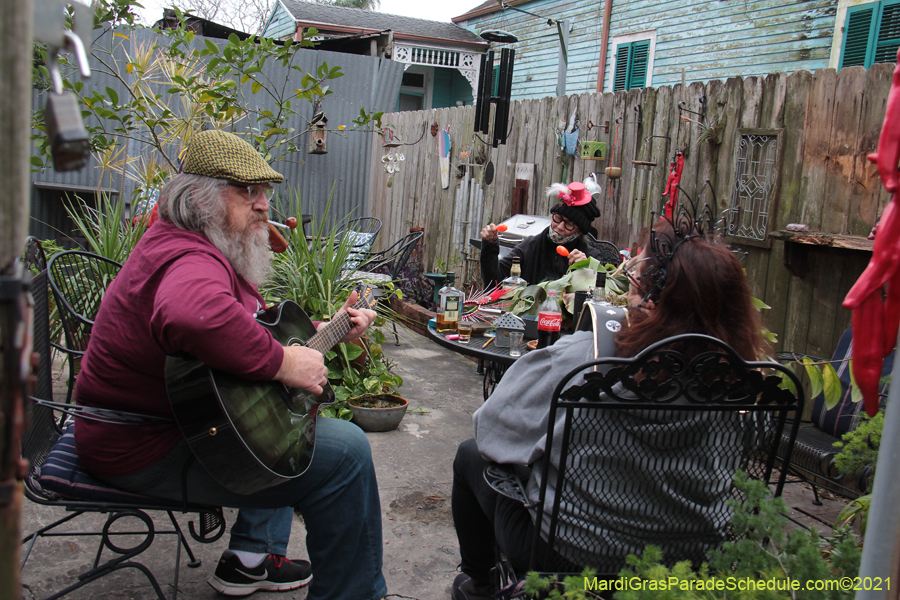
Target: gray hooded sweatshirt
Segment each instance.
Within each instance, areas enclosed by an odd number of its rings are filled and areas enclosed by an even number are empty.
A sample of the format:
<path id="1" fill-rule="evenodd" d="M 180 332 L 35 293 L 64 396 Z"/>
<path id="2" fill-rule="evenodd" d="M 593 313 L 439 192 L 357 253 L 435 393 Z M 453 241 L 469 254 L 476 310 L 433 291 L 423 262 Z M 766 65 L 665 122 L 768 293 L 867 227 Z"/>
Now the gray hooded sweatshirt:
<path id="1" fill-rule="evenodd" d="M 731 512 L 726 505 L 735 471 L 744 453 L 745 435 L 752 433 L 749 415 L 681 411 L 605 410 L 598 411 L 590 431 L 576 430 L 573 435 L 582 449 L 578 453 L 596 476 L 591 480 L 573 482 L 565 495 L 579 499 L 578 503 L 562 502 L 556 551 L 575 564 L 589 565 L 611 574 L 619 571 L 628 553 L 640 554 L 648 543 L 659 546 L 672 559 L 701 559 L 724 539 Z M 557 384 L 571 369 L 594 358 L 594 335 L 583 331 L 564 337 L 551 347 L 531 352 L 519 359 L 506 373 L 493 394 L 473 415 L 477 448 L 486 459 L 499 464 L 534 465 L 525 493 L 533 504 L 538 504 L 542 461 L 546 458 L 546 433 L 552 394 Z M 558 412 L 550 458 L 551 466 L 542 530 L 547 539 L 562 436 L 563 410 Z M 598 328 L 599 356 L 614 355 L 614 328 Z M 658 471 L 647 470 L 647 462 L 666 465 Z M 584 382 L 580 374 L 572 383 Z"/>

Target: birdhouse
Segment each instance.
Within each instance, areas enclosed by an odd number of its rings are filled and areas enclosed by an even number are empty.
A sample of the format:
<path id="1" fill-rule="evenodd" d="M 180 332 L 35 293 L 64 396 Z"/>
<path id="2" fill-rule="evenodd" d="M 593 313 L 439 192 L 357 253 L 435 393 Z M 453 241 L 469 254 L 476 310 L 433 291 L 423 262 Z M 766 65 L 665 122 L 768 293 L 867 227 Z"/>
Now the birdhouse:
<path id="1" fill-rule="evenodd" d="M 327 123 L 327 119 L 322 112 L 318 112 L 313 117 L 310 123 L 311 127 L 309 133 L 308 154 L 327 154 L 327 149 L 326 141 L 327 131 L 326 127 Z"/>
<path id="2" fill-rule="evenodd" d="M 507 348 L 510 347 L 510 331 L 520 331 L 524 333 L 525 329 L 525 324 L 523 319 L 511 313 L 507 312 L 494 321 L 494 326 L 496 334 L 494 341 L 494 346 Z"/>

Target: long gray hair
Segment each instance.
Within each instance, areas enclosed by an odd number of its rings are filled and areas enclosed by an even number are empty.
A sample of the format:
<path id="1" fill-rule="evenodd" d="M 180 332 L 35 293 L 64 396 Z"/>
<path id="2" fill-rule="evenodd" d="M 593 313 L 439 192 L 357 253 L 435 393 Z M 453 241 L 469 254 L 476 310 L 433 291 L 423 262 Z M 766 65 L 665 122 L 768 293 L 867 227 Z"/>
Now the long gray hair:
<path id="1" fill-rule="evenodd" d="M 160 217 L 181 229 L 201 233 L 224 254 L 237 273 L 257 286 L 265 280 L 270 268 L 271 253 L 269 249 L 267 230 L 258 230 L 253 236 L 246 236 L 228 224 L 226 203 L 223 197 L 224 189 L 229 183 L 225 180 L 192 174 L 180 173 L 173 177 L 162 190 L 159 205 Z"/>
<path id="2" fill-rule="evenodd" d="M 212 224 L 223 224 L 226 207 L 222 199 L 222 191 L 228 181 L 194 174 L 179 173 L 168 181 L 160 193 L 159 209 L 160 217 L 185 230 L 202 233 L 206 233 Z"/>

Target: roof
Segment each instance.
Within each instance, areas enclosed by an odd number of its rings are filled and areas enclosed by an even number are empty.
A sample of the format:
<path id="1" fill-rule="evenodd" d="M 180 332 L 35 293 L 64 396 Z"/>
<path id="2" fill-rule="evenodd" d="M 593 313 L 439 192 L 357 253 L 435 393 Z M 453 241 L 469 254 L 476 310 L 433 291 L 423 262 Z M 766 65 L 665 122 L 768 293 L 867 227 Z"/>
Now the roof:
<path id="1" fill-rule="evenodd" d="M 253 35 L 191 14 L 188 10 L 184 14 L 184 19 L 188 29 L 203 36 L 218 39 L 226 39 L 233 33 L 237 35 L 240 40 L 245 40 Z M 160 29 L 174 29 L 180 27 L 180 23 L 175 14 L 175 10 L 168 9 L 164 9 L 163 18 L 157 21 L 153 24 L 153 28 Z"/>
<path id="2" fill-rule="evenodd" d="M 391 30 L 396 37 L 432 38 L 438 40 L 447 40 L 470 45 L 487 46 L 486 42 L 476 34 L 460 26 L 450 23 L 413 18 L 351 8 L 292 0 L 281 0 L 282 4 L 297 21 L 314 26 L 318 29 L 326 30 L 332 27 L 347 29 L 350 34 Z"/>
<path id="3" fill-rule="evenodd" d="M 498 1 L 499 0 L 488 0 L 471 9 L 467 12 L 459 16 L 453 18 L 450 20 L 454 23 L 467 20 L 471 18 L 488 14 L 501 10 L 502 8 Z M 504 3 L 514 6 L 524 3 L 531 0 L 509 0 Z"/>

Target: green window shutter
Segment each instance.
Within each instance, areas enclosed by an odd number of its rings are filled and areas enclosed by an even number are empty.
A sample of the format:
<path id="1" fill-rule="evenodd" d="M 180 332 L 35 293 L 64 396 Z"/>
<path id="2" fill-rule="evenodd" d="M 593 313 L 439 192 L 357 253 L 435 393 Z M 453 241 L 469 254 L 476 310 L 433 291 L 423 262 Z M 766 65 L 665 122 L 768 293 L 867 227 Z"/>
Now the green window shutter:
<path id="1" fill-rule="evenodd" d="M 900 46 L 900 0 L 881 2 L 876 40 L 872 62 L 897 62 L 897 51 Z"/>
<path id="2" fill-rule="evenodd" d="M 868 67 L 871 63 L 867 61 L 870 48 L 870 42 L 874 37 L 874 31 L 876 22 L 875 15 L 880 3 L 873 3 L 848 8 L 843 41 L 842 54 L 839 69 L 849 66 L 861 66 Z"/>
<path id="3" fill-rule="evenodd" d="M 613 91 L 617 91 L 626 89 L 627 78 L 628 74 L 629 55 L 631 49 L 632 43 L 627 44 L 619 44 L 617 47 L 613 87 Z"/>
<path id="4" fill-rule="evenodd" d="M 641 40 L 629 43 L 617 45 L 613 86 L 613 91 L 625 90 L 646 87 L 650 40 Z"/>
<path id="5" fill-rule="evenodd" d="M 638 89 L 646 88 L 650 41 L 647 40 L 633 42 L 631 50 L 630 70 L 627 89 Z"/>
<path id="6" fill-rule="evenodd" d="M 491 91 L 491 95 L 495 97 L 498 96 L 499 86 L 499 74 L 500 66 L 498 65 L 492 68 L 491 76 L 492 78 Z"/>

